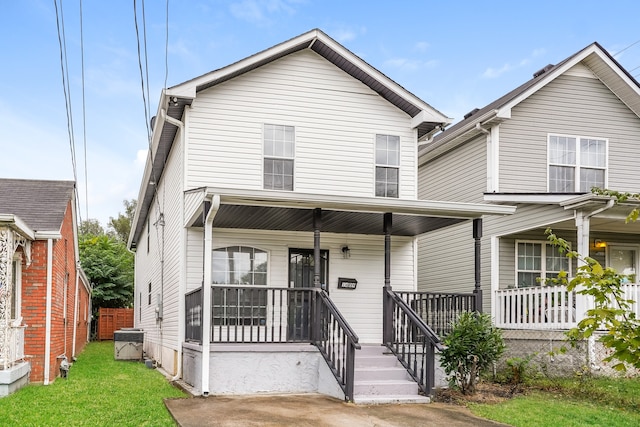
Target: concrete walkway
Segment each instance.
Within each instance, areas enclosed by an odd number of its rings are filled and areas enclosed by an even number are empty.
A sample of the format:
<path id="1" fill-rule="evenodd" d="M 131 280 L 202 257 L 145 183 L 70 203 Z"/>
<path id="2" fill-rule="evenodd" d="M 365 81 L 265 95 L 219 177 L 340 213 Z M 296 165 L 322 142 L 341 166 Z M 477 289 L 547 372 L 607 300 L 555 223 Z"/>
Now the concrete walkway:
<path id="1" fill-rule="evenodd" d="M 268 426 L 294 426 L 349 427 L 356 426 L 387 427 L 440 426 L 453 427 L 464 426 L 493 427 L 506 425 L 473 416 L 467 408 L 439 403 L 421 404 L 356 405 L 323 395 L 315 394 L 295 395 L 214 396 L 206 398 L 199 397 L 166 400 L 164 403 L 180 427 L 235 426 L 261 427 Z"/>

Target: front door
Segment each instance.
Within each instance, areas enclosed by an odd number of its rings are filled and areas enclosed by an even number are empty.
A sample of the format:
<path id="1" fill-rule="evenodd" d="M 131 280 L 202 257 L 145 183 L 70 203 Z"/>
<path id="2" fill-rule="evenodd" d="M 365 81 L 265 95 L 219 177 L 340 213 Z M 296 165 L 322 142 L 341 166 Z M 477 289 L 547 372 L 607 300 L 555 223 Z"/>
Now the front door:
<path id="1" fill-rule="evenodd" d="M 311 315 L 310 296 L 308 292 L 298 292 L 294 290 L 289 293 L 288 310 L 288 340 L 303 341 L 309 340 L 310 336 Z M 289 254 L 290 261 L 289 270 L 289 287 L 296 289 L 313 288 L 315 265 L 313 249 L 290 249 Z M 320 283 L 325 285 L 328 277 L 328 251 L 322 250 L 320 254 Z"/>

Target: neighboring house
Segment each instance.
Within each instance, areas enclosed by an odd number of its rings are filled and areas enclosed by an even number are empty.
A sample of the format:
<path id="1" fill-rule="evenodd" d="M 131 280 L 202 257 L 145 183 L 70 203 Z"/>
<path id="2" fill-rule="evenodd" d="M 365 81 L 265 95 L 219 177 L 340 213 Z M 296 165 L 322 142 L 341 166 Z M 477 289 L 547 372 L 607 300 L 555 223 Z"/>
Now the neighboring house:
<path id="1" fill-rule="evenodd" d="M 89 282 L 79 266 L 75 204 L 75 184 L 71 181 L 53 181 L 10 179 L 0 179 L 0 396 L 9 394 L 29 382 L 48 384 L 58 378 L 60 364 L 65 356 L 69 362 L 83 349 L 89 338 L 90 306 L 90 291 Z"/>
<path id="2" fill-rule="evenodd" d="M 513 214 L 514 207 L 417 200 L 417 138 L 428 137 L 450 120 L 317 29 L 247 58 L 163 91 L 153 126 L 151 153 L 146 165 L 129 243 L 136 252 L 135 325 L 145 330 L 144 351 L 168 372 L 188 383 L 200 394 L 275 392 L 321 392 L 353 399 L 366 394 L 417 394 L 418 386 L 413 382 L 410 390 L 380 390 L 365 382 L 364 355 L 382 352 L 381 343 L 389 345 L 425 336 L 424 325 L 409 329 L 408 307 L 393 291 L 406 291 L 405 300 L 415 305 L 417 261 L 416 235 L 490 214 Z M 433 350 L 433 342 L 401 349 L 419 366 L 412 374 L 427 392 L 434 376 L 420 367 L 434 365 L 423 353 Z M 473 249 L 474 241 L 470 231 L 464 244 Z M 473 281 L 465 289 L 473 297 Z"/>
<path id="3" fill-rule="evenodd" d="M 559 63 L 544 67 L 529 81 L 481 109 L 472 111 L 460 122 L 426 142 L 419 152 L 419 198 L 482 203 L 503 203 L 517 206 L 517 212 L 513 217 L 485 217 L 482 244 L 482 287 L 485 293 L 485 311 L 491 312 L 497 326 L 508 329 L 567 330 L 582 318 L 589 303 L 584 297 L 568 292 L 562 287 L 544 286 L 544 279 L 555 278 L 561 269 L 575 275 L 577 265 L 558 253 L 546 240 L 545 229 L 549 227 L 581 254 L 590 256 L 628 276 L 627 295 L 639 301 L 637 273 L 640 253 L 640 223 L 625 224 L 625 216 L 634 208 L 632 204 L 616 205 L 610 198 L 591 194 L 591 187 L 633 192 L 640 191 L 640 89 L 637 81 L 601 46 L 594 43 Z M 470 279 L 468 271 L 473 264 L 473 252 L 460 244 L 469 231 L 469 224 L 460 224 L 443 231 L 429 232 L 420 243 L 419 289 L 432 291 L 461 292 Z"/>

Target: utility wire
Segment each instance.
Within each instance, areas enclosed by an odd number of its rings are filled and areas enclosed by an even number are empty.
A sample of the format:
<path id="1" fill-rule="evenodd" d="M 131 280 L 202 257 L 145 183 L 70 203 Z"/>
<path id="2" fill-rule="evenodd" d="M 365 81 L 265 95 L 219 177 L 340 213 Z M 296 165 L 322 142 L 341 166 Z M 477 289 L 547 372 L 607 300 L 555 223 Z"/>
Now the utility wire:
<path id="1" fill-rule="evenodd" d="M 86 122 L 86 109 L 85 86 L 84 50 L 83 23 L 83 17 L 82 0 L 79 0 L 80 24 L 80 38 L 81 60 L 81 76 L 82 98 L 82 117 L 83 137 L 84 159 L 85 194 L 86 219 L 89 219 L 88 195 L 88 177 L 87 154 L 87 145 Z M 80 213 L 80 223 L 82 217 Z"/>
<path id="2" fill-rule="evenodd" d="M 62 79 L 62 83 L 65 101 L 65 105 L 67 121 L 67 127 L 74 178 L 74 182 L 77 183 L 77 174 L 75 150 L 75 146 L 73 134 L 73 123 L 72 116 L 71 99 L 68 74 L 68 68 L 66 50 L 66 46 L 62 5 L 62 0 L 60 0 L 60 7 L 58 7 L 58 1 L 54 0 L 54 4 L 56 15 L 57 34 L 58 38 L 60 53 L 60 62 Z M 76 203 L 79 203 L 79 197 L 76 190 Z"/>
<path id="3" fill-rule="evenodd" d="M 614 58 L 623 52 L 635 45 L 639 43 L 640 43 L 640 40 L 638 40 L 628 46 L 617 52 L 613 55 Z"/>

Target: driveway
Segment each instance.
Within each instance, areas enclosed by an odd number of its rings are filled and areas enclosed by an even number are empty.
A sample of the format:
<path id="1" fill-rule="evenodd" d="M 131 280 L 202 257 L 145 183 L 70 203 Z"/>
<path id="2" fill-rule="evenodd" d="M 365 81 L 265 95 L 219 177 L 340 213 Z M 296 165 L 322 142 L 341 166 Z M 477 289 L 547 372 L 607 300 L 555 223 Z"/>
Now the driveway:
<path id="1" fill-rule="evenodd" d="M 303 395 L 276 395 L 194 397 L 186 399 L 171 399 L 165 401 L 166 406 L 180 427 L 234 426 L 293 426 L 350 427 L 354 426 L 389 427 L 400 426 L 405 427 L 439 425 L 450 427 L 466 426 L 491 427 L 506 425 L 473 416 L 467 408 L 439 403 L 414 404 L 357 405 L 319 394 L 307 394 Z"/>

